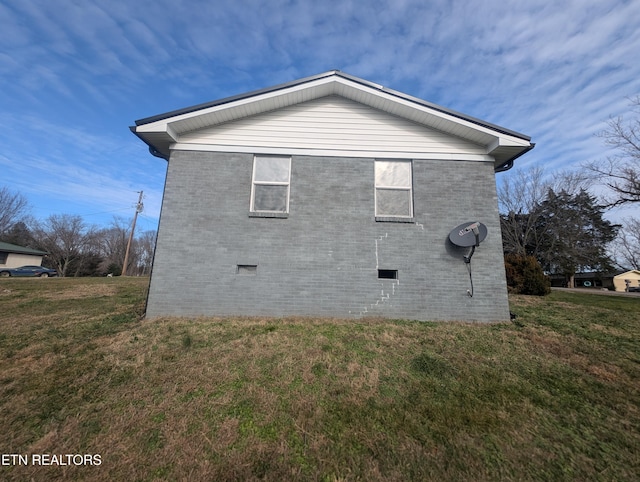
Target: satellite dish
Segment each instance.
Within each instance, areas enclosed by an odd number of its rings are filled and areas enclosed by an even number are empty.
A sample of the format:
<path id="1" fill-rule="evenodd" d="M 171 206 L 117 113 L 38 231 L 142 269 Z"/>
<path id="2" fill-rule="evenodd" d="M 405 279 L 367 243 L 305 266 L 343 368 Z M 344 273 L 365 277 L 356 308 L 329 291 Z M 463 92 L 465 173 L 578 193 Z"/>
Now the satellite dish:
<path id="1" fill-rule="evenodd" d="M 470 285 L 471 289 L 466 291 L 469 297 L 473 297 L 474 292 L 471 268 L 471 260 L 476 248 L 486 237 L 488 232 L 485 225 L 477 221 L 471 221 L 462 224 L 456 227 L 450 232 L 449 237 L 450 242 L 456 246 L 470 248 L 467 254 L 463 258 L 469 272 Z"/>
<path id="2" fill-rule="evenodd" d="M 488 232 L 486 226 L 479 222 L 470 221 L 462 224 L 454 228 L 449 235 L 449 239 L 454 246 L 465 247 L 474 247 L 479 245 L 486 237 Z"/>

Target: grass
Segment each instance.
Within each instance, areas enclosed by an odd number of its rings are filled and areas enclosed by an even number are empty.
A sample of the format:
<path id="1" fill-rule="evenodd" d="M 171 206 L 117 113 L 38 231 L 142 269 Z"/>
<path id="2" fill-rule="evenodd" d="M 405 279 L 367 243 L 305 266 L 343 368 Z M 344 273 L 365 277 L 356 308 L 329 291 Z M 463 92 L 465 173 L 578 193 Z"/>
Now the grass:
<path id="1" fill-rule="evenodd" d="M 640 472 L 640 298 L 593 296 L 588 294 L 556 292 L 545 298 L 512 296 L 511 309 L 519 315 L 515 323 L 481 325 L 379 320 L 215 318 L 141 320 L 147 280 L 136 278 L 89 279 L 3 280 L 0 285 L 0 454 L 100 454 L 101 466 L 0 465 L 0 480 L 271 480 L 352 481 L 455 480 L 639 480 Z"/>

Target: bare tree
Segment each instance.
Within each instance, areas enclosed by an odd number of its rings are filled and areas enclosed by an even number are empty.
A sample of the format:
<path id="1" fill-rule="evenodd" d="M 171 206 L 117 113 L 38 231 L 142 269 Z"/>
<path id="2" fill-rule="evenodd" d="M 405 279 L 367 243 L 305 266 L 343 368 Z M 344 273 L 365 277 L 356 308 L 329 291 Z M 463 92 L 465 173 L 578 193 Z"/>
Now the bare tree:
<path id="1" fill-rule="evenodd" d="M 148 275 L 150 272 L 153 259 L 157 234 L 156 230 L 149 230 L 141 233 L 135 240 L 136 250 L 136 257 L 138 260 L 138 273 L 142 275 Z"/>
<path id="2" fill-rule="evenodd" d="M 632 269 L 640 270 L 640 219 L 636 218 L 627 218 L 623 220 L 624 224 L 618 235 L 618 242 L 616 246 L 615 253 L 619 260 Z"/>
<path id="3" fill-rule="evenodd" d="M 120 217 L 114 217 L 109 227 L 102 229 L 98 232 L 100 241 L 100 253 L 103 259 L 100 265 L 100 271 L 104 273 L 111 272 L 120 273 L 123 266 L 128 238 L 131 227 L 131 221 Z M 149 274 L 155 246 L 156 234 L 155 230 L 142 232 L 133 239 L 128 261 L 127 273 L 139 275 L 145 275 Z"/>
<path id="4" fill-rule="evenodd" d="M 83 221 L 82 217 L 73 215 L 51 215 L 34 229 L 34 234 L 40 247 L 49 253 L 49 258 L 60 274 L 60 276 L 67 276 L 70 264 L 79 259 L 86 250 L 93 237 L 94 229 L 88 228 Z"/>
<path id="5" fill-rule="evenodd" d="M 607 200 L 607 207 L 617 206 L 640 202 L 640 95 L 630 100 L 631 111 L 636 115 L 631 119 L 626 119 L 622 116 L 608 120 L 608 128 L 597 135 L 603 138 L 606 144 L 616 149 L 616 154 L 605 161 L 592 161 L 585 164 L 586 169 L 591 172 L 594 178 L 601 182 L 612 191 L 613 197 Z"/>
<path id="6" fill-rule="evenodd" d="M 128 230 L 129 229 L 127 221 L 119 217 L 114 217 L 109 227 L 100 231 L 101 245 L 101 252 L 103 259 L 101 266 L 101 270 L 106 273 L 116 265 L 118 269 L 117 275 L 122 270 L 127 242 Z"/>
<path id="7" fill-rule="evenodd" d="M 498 189 L 498 194 L 500 209 L 503 213 L 501 217 L 501 222 L 503 241 L 505 252 L 521 255 L 529 254 L 527 247 L 534 243 L 536 220 L 530 215 L 543 200 L 547 191 L 547 185 L 544 181 L 543 170 L 537 166 L 528 170 L 518 170 L 514 178 L 505 177 Z"/>
<path id="8" fill-rule="evenodd" d="M 27 200 L 22 194 L 12 192 L 6 187 L 2 187 L 0 190 L 0 236 L 5 235 L 16 223 L 21 221 L 26 217 L 29 205 Z"/>

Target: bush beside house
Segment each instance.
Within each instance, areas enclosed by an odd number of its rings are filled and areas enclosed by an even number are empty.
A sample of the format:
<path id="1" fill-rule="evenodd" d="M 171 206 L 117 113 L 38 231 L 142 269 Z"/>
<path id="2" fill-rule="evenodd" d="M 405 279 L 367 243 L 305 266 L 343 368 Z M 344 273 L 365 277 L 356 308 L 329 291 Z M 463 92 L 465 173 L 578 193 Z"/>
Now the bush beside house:
<path id="1" fill-rule="evenodd" d="M 505 255 L 505 266 L 508 289 L 510 293 L 519 294 L 542 296 L 549 294 L 551 284 L 549 279 L 544 274 L 540 265 L 535 257 L 511 254 Z"/>

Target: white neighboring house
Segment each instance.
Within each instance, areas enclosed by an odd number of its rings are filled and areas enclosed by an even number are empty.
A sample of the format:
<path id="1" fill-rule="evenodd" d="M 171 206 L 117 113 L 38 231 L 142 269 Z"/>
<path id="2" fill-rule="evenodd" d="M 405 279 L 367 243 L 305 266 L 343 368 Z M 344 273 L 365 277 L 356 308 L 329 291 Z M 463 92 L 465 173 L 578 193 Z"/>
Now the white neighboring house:
<path id="1" fill-rule="evenodd" d="M 0 267 L 5 268 L 14 268 L 28 265 L 37 266 L 41 266 L 43 256 L 49 253 L 42 251 L 3 242 L 0 242 Z"/>
<path id="2" fill-rule="evenodd" d="M 613 280 L 615 291 L 620 291 L 624 292 L 629 287 L 640 287 L 640 270 L 631 270 L 624 273 L 614 276 Z M 627 281 L 629 282 L 627 285 Z"/>

